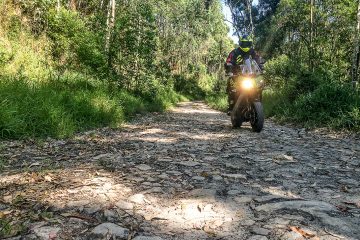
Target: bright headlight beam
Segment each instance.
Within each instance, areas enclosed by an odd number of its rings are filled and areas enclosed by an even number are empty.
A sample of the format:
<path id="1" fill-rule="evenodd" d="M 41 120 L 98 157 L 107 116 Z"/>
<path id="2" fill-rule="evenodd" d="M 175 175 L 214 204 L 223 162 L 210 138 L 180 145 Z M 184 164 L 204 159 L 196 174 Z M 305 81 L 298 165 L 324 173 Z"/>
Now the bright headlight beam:
<path id="1" fill-rule="evenodd" d="M 244 80 L 243 80 L 242 84 L 242 88 L 247 89 L 245 90 L 252 89 L 254 86 L 254 84 L 252 80 L 250 79 L 246 79 Z"/>

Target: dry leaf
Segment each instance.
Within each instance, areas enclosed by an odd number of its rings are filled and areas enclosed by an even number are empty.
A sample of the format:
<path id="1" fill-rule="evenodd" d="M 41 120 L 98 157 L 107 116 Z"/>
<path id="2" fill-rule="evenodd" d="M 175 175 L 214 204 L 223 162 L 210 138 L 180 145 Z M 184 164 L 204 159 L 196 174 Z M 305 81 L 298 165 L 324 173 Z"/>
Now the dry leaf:
<path id="1" fill-rule="evenodd" d="M 30 168 L 34 166 L 40 166 L 41 165 L 40 162 L 37 162 L 30 164 L 29 167 Z"/>
<path id="2" fill-rule="evenodd" d="M 205 225 L 203 229 L 204 232 L 214 237 L 216 235 L 215 230 L 210 227 L 211 226 Z"/>
<path id="3" fill-rule="evenodd" d="M 360 208 L 360 202 L 352 202 L 346 201 L 343 203 L 350 205 L 352 205 L 358 208 Z"/>
<path id="4" fill-rule="evenodd" d="M 6 218 L 5 217 L 13 212 L 13 210 L 6 210 L 4 211 L 0 211 L 0 219 L 2 218 Z"/>
<path id="5" fill-rule="evenodd" d="M 84 220 L 91 222 L 96 222 L 98 221 L 94 218 L 84 215 L 77 213 L 62 213 L 61 216 L 66 217 L 78 218 Z"/>
<path id="6" fill-rule="evenodd" d="M 51 182 L 52 180 L 51 176 L 48 175 L 44 177 L 45 181 Z"/>
<path id="7" fill-rule="evenodd" d="M 298 233 L 302 235 L 303 237 L 307 238 L 311 238 L 315 237 L 315 235 L 310 233 L 306 232 L 300 228 L 298 227 L 292 226 L 288 227 L 293 231 Z"/>
<path id="8" fill-rule="evenodd" d="M 337 205 L 336 208 L 340 210 L 342 212 L 346 212 L 350 209 L 348 207 L 340 205 Z"/>

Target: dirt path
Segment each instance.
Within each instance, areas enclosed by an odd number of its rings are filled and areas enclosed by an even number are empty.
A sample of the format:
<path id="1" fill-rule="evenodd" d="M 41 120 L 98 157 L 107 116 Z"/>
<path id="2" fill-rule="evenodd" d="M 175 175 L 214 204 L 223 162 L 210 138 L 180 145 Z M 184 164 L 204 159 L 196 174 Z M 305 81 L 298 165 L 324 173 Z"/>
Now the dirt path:
<path id="1" fill-rule="evenodd" d="M 360 140 L 352 138 L 339 138 L 311 133 L 278 125 L 267 121 L 263 133 L 253 133 L 247 124 L 241 129 L 231 129 L 228 117 L 224 114 L 210 109 L 202 103 L 183 103 L 166 114 L 149 114 L 125 126 L 120 130 L 103 129 L 82 134 L 71 140 L 63 141 L 48 140 L 43 142 L 4 142 L 1 151 L 2 173 L 0 177 L 0 237 L 11 236 L 15 239 L 135 239 L 139 240 L 180 239 L 248 239 L 255 240 L 278 239 L 360 239 Z"/>

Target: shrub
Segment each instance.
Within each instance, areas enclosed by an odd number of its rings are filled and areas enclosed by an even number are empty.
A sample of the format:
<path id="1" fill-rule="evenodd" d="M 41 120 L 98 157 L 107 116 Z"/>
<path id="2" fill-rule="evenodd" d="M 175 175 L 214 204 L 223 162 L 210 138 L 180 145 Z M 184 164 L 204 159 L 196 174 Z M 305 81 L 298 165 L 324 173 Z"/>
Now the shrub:
<path id="1" fill-rule="evenodd" d="M 84 20 L 80 18 L 79 14 L 73 11 L 62 9 L 59 12 L 54 10 L 48 11 L 48 26 L 47 33 L 53 42 L 52 53 L 53 56 L 60 61 L 59 66 L 65 64 L 75 65 L 74 63 L 89 67 L 97 72 L 106 66 L 106 59 L 103 51 L 103 47 L 99 44 L 101 37 L 87 28 Z M 75 58 L 77 61 L 73 62 Z"/>
<path id="2" fill-rule="evenodd" d="M 264 79 L 268 85 L 274 88 L 284 88 L 288 82 L 289 77 L 291 76 L 293 72 L 293 68 L 291 60 L 285 55 L 281 55 L 278 57 L 268 61 L 265 65 Z"/>
<path id="3" fill-rule="evenodd" d="M 360 130 L 360 97 L 350 86 L 341 84 L 331 83 L 326 84 L 322 84 L 312 92 L 305 93 L 297 96 L 293 102 L 290 102 L 286 93 L 279 91 L 267 90 L 264 94 L 264 108 L 267 116 L 274 116 L 283 121 L 289 121 L 298 123 L 306 127 L 319 127 L 324 126 L 337 129 L 345 129 Z"/>
<path id="4" fill-rule="evenodd" d="M 182 75 L 175 75 L 174 78 L 174 85 L 175 91 L 188 96 L 195 99 L 201 99 L 205 97 L 205 93 L 198 84 L 198 81 L 194 76 L 186 77 Z"/>
<path id="5" fill-rule="evenodd" d="M 108 125 L 114 126 L 120 123 L 124 120 L 124 114 L 122 109 L 117 103 L 115 99 L 110 98 L 103 88 L 98 88 L 94 90 L 60 88 L 47 83 L 39 84 L 35 86 L 31 86 L 22 80 L 12 80 L 10 81 L 2 81 L 0 85 L 0 96 L 1 100 L 0 105 L 2 112 L 0 116 L 0 130 L 1 138 L 42 137 L 46 136 L 60 137 L 67 137 L 81 130 Z"/>
<path id="6" fill-rule="evenodd" d="M 210 106 L 211 107 L 217 110 L 223 111 L 224 112 L 227 110 L 228 106 L 227 95 L 224 93 L 219 93 L 221 94 L 212 95 L 208 95 L 205 100 Z"/>
<path id="7" fill-rule="evenodd" d="M 294 120 L 301 122 L 310 122 L 313 124 L 319 123 L 330 122 L 334 119 L 339 119 L 345 114 L 351 111 L 356 103 L 356 96 L 353 90 L 349 86 L 332 83 L 330 84 L 323 84 L 313 92 L 300 96 L 294 103 L 293 111 Z"/>

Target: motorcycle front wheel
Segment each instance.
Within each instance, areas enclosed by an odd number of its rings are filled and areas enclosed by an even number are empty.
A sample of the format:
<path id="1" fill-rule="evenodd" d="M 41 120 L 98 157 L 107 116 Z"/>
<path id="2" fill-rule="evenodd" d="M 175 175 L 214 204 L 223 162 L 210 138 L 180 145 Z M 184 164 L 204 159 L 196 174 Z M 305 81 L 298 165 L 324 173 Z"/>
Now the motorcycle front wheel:
<path id="1" fill-rule="evenodd" d="M 250 120 L 251 126 L 254 132 L 261 132 L 263 128 L 264 122 L 264 116 L 263 107 L 261 102 L 254 102 L 252 106 L 252 115 Z"/>
<path id="2" fill-rule="evenodd" d="M 236 113 L 232 112 L 231 115 L 231 120 L 233 128 L 240 128 L 243 122 L 242 117 L 240 117 L 238 113 Z"/>

